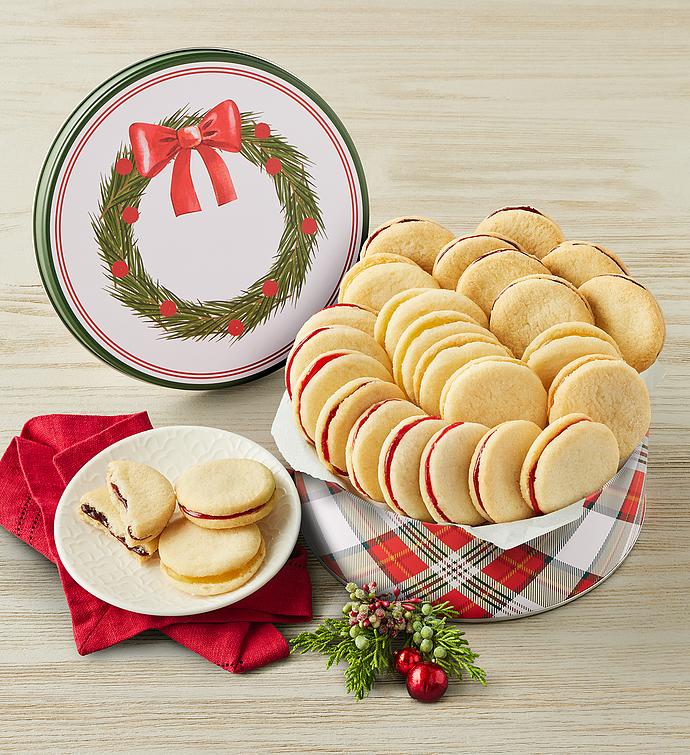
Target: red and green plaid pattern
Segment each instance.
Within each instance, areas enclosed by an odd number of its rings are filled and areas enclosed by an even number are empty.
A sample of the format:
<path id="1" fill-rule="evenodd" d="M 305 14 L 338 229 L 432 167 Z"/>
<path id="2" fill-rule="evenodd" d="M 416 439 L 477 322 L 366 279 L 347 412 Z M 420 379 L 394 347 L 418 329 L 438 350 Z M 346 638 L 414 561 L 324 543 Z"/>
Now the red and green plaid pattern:
<path id="1" fill-rule="evenodd" d="M 459 525 L 429 524 L 399 516 L 388 508 L 367 502 L 331 483 L 324 482 L 295 471 L 295 480 L 303 505 L 302 530 L 308 545 L 328 570 L 343 582 L 365 583 L 375 580 L 382 590 L 390 590 L 397 585 L 405 596 L 450 601 L 465 620 L 497 620 L 515 618 L 549 610 L 581 595 L 610 575 L 627 555 L 637 539 L 643 521 L 645 505 L 644 491 L 648 446 L 644 440 L 613 479 L 584 502 L 580 519 L 506 551 L 469 534 Z"/>

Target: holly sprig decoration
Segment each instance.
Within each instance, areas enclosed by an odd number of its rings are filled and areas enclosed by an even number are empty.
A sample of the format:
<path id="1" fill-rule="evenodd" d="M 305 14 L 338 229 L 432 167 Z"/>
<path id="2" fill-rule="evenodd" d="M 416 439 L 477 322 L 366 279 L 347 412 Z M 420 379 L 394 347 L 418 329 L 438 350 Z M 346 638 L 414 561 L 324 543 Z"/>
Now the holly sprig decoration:
<path id="1" fill-rule="evenodd" d="M 350 600 L 343 607 L 343 617 L 338 619 L 327 618 L 312 632 L 303 632 L 292 640 L 292 651 L 299 654 L 313 652 L 328 656 L 327 668 L 344 663 L 346 688 L 358 700 L 366 698 L 379 675 L 389 671 L 395 666 L 402 672 L 412 672 L 415 664 L 417 678 L 430 668 L 446 677 L 469 678 L 486 685 L 486 673 L 474 663 L 478 656 L 470 647 L 462 631 L 447 622 L 459 617 L 458 612 L 447 602 L 436 605 L 422 601 L 418 598 L 401 599 L 398 587 L 391 594 L 377 595 L 376 582 L 359 587 L 354 582 L 346 585 Z M 419 697 L 410 686 L 411 673 L 408 679 L 408 692 L 419 699 L 436 699 L 440 696 Z M 408 658 L 413 655 L 414 665 L 409 667 L 400 662 L 401 654 Z M 400 647 L 411 648 L 412 652 L 400 651 Z"/>

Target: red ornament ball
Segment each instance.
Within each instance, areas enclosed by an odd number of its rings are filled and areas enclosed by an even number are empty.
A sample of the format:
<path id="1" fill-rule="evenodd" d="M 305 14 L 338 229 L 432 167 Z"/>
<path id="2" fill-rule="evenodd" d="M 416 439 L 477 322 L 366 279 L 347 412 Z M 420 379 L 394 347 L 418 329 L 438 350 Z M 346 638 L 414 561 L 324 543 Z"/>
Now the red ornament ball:
<path id="1" fill-rule="evenodd" d="M 432 662 L 420 662 L 411 668 L 407 676 L 407 683 L 406 683 L 408 694 L 413 698 L 422 702 L 434 702 L 438 700 L 445 694 L 448 684 L 448 678 L 446 672 L 439 666 Z"/>
<path id="2" fill-rule="evenodd" d="M 404 676 L 408 674 L 412 667 L 423 661 L 422 655 L 418 650 L 412 647 L 406 647 L 399 650 L 394 653 L 395 663 L 395 667 L 398 672 Z"/>
<path id="3" fill-rule="evenodd" d="M 272 176 L 277 175 L 282 169 L 282 165 L 281 161 L 277 158 L 272 157 L 267 160 L 265 167 L 268 174 Z"/>
<path id="4" fill-rule="evenodd" d="M 262 286 L 262 292 L 265 296 L 270 297 L 274 297 L 278 292 L 279 287 L 277 282 L 273 279 L 269 279 L 264 282 Z"/>
<path id="5" fill-rule="evenodd" d="M 259 139 L 264 139 L 269 138 L 271 133 L 270 128 L 268 124 L 264 122 L 261 122 L 256 124 L 254 132 L 255 137 Z"/>
<path id="6" fill-rule="evenodd" d="M 128 264 L 123 260 L 118 260 L 114 262 L 111 268 L 114 278 L 123 278 L 128 275 L 129 271 Z"/>
<path id="7" fill-rule="evenodd" d="M 316 219 L 309 217 L 303 219 L 301 226 L 302 232 L 309 235 L 312 235 L 316 233 L 318 229 Z"/>
<path id="8" fill-rule="evenodd" d="M 130 174 L 133 168 L 132 162 L 127 158 L 122 158 L 117 160 L 115 164 L 115 168 L 116 172 L 120 175 L 126 175 Z"/>
<path id="9" fill-rule="evenodd" d="M 237 319 L 232 319 L 228 324 L 227 330 L 229 334 L 236 337 L 241 335 L 244 331 L 244 325 L 241 320 Z"/>
<path id="10" fill-rule="evenodd" d="M 163 300 L 160 305 L 160 314 L 165 317 L 171 317 L 175 315 L 177 311 L 176 303 L 169 299 Z"/>
<path id="11" fill-rule="evenodd" d="M 132 206 L 129 206 L 124 208 L 122 212 L 122 217 L 123 221 L 129 224 L 136 222 L 139 218 L 139 212 L 137 208 Z"/>

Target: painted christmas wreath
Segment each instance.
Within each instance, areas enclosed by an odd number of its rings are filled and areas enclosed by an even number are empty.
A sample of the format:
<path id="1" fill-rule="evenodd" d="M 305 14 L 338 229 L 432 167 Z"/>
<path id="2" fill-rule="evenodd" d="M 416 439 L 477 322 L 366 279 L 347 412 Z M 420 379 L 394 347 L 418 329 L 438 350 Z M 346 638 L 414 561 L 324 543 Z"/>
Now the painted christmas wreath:
<path id="1" fill-rule="evenodd" d="M 240 113 L 233 100 L 226 100 L 204 114 L 181 109 L 158 124 L 134 123 L 129 128 L 130 144 L 120 149 L 107 177 L 102 178 L 98 214 L 91 219 L 101 258 L 110 281 L 108 291 L 136 315 L 162 330 L 168 339 L 239 339 L 266 321 L 289 302 L 297 299 L 310 269 L 319 233 L 323 235 L 323 224 L 312 179 L 307 170 L 308 159 L 253 112 Z M 191 151 L 197 151 L 206 166 L 218 205 L 234 201 L 236 196 L 230 173 L 218 150 L 239 153 L 272 179 L 282 210 L 284 226 L 277 250 L 266 273 L 235 297 L 227 300 L 190 300 L 178 296 L 147 272 L 134 233 L 134 225 L 139 217 L 139 203 L 150 181 L 172 161 L 171 200 L 176 217 L 201 210 L 190 173 Z"/>

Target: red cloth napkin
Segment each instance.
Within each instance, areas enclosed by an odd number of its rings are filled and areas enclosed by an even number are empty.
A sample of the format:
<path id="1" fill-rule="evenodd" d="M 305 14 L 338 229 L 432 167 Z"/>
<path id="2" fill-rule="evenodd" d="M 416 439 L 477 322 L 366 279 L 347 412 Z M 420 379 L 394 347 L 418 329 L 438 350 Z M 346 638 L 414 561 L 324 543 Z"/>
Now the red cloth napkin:
<path id="1" fill-rule="evenodd" d="M 117 416 L 47 415 L 28 420 L 19 436 L 13 439 L 0 461 L 0 524 L 57 565 L 71 615 L 77 650 L 83 655 L 106 648 L 150 628 L 158 629 L 172 639 L 231 672 L 247 671 L 287 656 L 288 644 L 272 622 L 292 623 L 310 620 L 312 615 L 310 580 L 306 566 L 306 553 L 299 547 L 283 569 L 259 591 L 234 605 L 198 616 L 186 617 L 157 617 L 128 612 L 101 601 L 79 586 L 65 570 L 57 556 L 53 534 L 54 516 L 59 499 L 66 485 L 83 464 L 103 449 L 122 438 L 151 428 L 148 414 L 143 413 Z"/>

